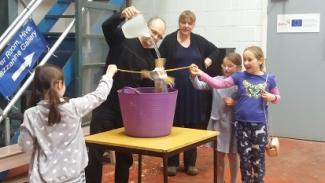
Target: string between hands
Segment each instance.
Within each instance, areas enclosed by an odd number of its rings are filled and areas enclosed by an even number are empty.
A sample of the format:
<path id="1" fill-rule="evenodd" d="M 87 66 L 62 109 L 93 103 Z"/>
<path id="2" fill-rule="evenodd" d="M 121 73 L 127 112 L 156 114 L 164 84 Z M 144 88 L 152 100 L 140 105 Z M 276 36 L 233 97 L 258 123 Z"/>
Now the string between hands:
<path id="1" fill-rule="evenodd" d="M 147 72 L 147 71 L 144 70 L 140 71 L 129 70 L 121 69 L 117 69 L 118 71 L 123 72 L 131 73 L 140 74 Z M 182 70 L 190 68 L 190 66 L 183 66 L 185 67 L 180 67 L 171 69 L 167 69 L 164 71 L 169 72 L 175 71 L 179 70 Z"/>

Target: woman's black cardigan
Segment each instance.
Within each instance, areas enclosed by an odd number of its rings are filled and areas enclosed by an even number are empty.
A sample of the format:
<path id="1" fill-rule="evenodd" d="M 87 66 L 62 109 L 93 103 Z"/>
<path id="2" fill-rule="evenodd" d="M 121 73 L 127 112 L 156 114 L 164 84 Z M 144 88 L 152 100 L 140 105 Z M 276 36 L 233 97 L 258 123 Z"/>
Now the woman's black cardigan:
<path id="1" fill-rule="evenodd" d="M 191 33 L 190 37 L 191 41 L 191 45 L 195 45 L 193 46 L 199 51 L 202 61 L 200 66 L 199 64 L 199 68 L 205 70 L 204 61 L 206 57 L 209 57 L 214 62 L 221 60 L 217 57 L 219 57 L 219 49 L 212 43 L 207 40 L 203 37 L 197 34 L 193 33 Z M 161 56 L 162 57 L 167 59 L 166 65 L 166 69 L 173 68 L 175 68 L 177 64 L 175 60 L 176 56 L 177 33 L 177 31 L 175 31 L 165 37 L 160 46 L 159 49 Z M 222 63 L 215 63 L 219 65 Z M 189 65 L 191 64 L 190 62 Z"/>

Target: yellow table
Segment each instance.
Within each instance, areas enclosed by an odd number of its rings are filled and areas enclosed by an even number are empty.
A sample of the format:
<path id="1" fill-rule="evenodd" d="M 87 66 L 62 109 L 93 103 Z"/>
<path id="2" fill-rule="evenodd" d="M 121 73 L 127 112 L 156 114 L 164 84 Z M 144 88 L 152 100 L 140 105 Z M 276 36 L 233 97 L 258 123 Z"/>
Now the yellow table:
<path id="1" fill-rule="evenodd" d="M 139 155 L 138 174 L 138 182 L 141 183 L 141 175 L 142 155 L 146 155 L 159 157 L 163 158 L 163 165 L 164 183 L 168 183 L 167 166 L 167 158 L 174 155 L 200 145 L 204 144 L 208 142 L 213 141 L 214 147 L 216 147 L 217 143 L 216 139 L 220 132 L 212 131 L 192 129 L 176 127 L 173 127 L 170 134 L 168 136 L 153 138 L 145 138 L 131 137 L 126 135 L 123 128 L 108 131 L 92 135 L 86 137 L 86 144 L 95 144 L 99 146 L 104 147 L 110 150 L 118 151 L 127 152 Z M 214 149 L 213 157 L 214 163 L 214 182 L 216 183 L 217 165 L 217 155 L 216 148 L 212 148 Z"/>

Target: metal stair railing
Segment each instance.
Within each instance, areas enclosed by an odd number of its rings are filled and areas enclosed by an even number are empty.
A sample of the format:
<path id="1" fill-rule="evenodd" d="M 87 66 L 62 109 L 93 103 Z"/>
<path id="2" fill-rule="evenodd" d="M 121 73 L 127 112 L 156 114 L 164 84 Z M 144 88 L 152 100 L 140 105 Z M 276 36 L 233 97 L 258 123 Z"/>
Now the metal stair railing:
<path id="1" fill-rule="evenodd" d="M 44 0 L 31 0 L 26 6 L 26 3 L 22 0 L 21 0 L 24 7 L 23 11 L 19 14 L 0 37 L 0 52 L 6 47 L 8 43 L 11 39 L 18 31 L 22 26 L 27 19 L 42 2 Z M 9 145 L 10 139 L 10 120 L 6 117 L 4 128 L 5 126 L 5 135 L 4 133 L 5 140 L 5 144 Z M 4 115 L 4 114 L 1 108 L 0 112 L 1 116 L 0 125 L 3 120 L 8 114 L 7 114 L 11 109 Z"/>
<path id="2" fill-rule="evenodd" d="M 48 11 L 41 21 L 39 22 L 38 27 L 40 31 L 40 32 L 44 33 L 46 32 L 50 32 L 50 31 L 60 18 L 73 18 L 76 16 L 74 15 L 64 15 L 64 14 L 71 4 L 74 3 L 75 0 L 57 0 Z"/>
<path id="3" fill-rule="evenodd" d="M 3 40 L 8 34 L 16 25 L 21 18 L 22 20 L 22 18 L 27 12 L 34 4 L 37 0 L 32 0 L 28 5 L 24 4 L 23 4 L 25 8 L 24 9 L 15 19 L 5 31 L 1 36 L 0 38 L 0 42 L 4 41 Z M 24 3 L 23 0 L 22 3 Z"/>
<path id="4" fill-rule="evenodd" d="M 22 26 L 24 23 L 31 15 L 34 11 L 43 1 L 44 0 L 32 0 L 23 11 L 23 12 L 19 14 L 19 15 L 11 24 L 6 30 L 3 34 L 0 39 L 0 51 L 2 51 L 7 45 L 7 44 L 16 33 Z"/>
<path id="5" fill-rule="evenodd" d="M 14 105 L 25 91 L 33 80 L 33 79 L 35 72 L 34 70 L 23 84 L 6 107 L 5 108 L 0 116 L 0 124 L 5 119 L 7 115 L 10 111 Z M 39 64 L 37 65 L 39 66 L 43 65 L 46 63 L 56 50 L 63 41 L 64 39 L 72 28 L 74 26 L 76 19 L 74 18 L 58 39 L 53 45 L 48 52 L 43 58 Z"/>

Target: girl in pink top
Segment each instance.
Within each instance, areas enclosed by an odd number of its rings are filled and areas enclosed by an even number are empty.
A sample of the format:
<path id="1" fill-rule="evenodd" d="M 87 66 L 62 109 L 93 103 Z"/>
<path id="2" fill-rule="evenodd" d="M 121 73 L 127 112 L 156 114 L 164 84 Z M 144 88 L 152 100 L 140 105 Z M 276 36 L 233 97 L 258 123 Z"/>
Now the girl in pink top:
<path id="1" fill-rule="evenodd" d="M 235 119 L 237 122 L 236 131 L 238 152 L 240 156 L 240 165 L 242 180 L 242 182 L 247 183 L 253 182 L 256 183 L 263 183 L 265 174 L 265 147 L 267 143 L 268 132 L 267 131 L 268 102 L 275 103 L 279 102 L 280 98 L 279 91 L 275 79 L 275 77 L 264 72 L 264 55 L 262 49 L 255 46 L 245 48 L 243 55 L 245 71 L 235 73 L 225 79 L 221 79 L 217 80 L 212 78 L 200 70 L 196 65 L 192 65 L 190 69 L 192 76 L 198 76 L 200 80 L 206 82 L 210 87 L 217 88 L 227 88 L 236 85 L 238 88 L 238 96 L 235 107 Z"/>

